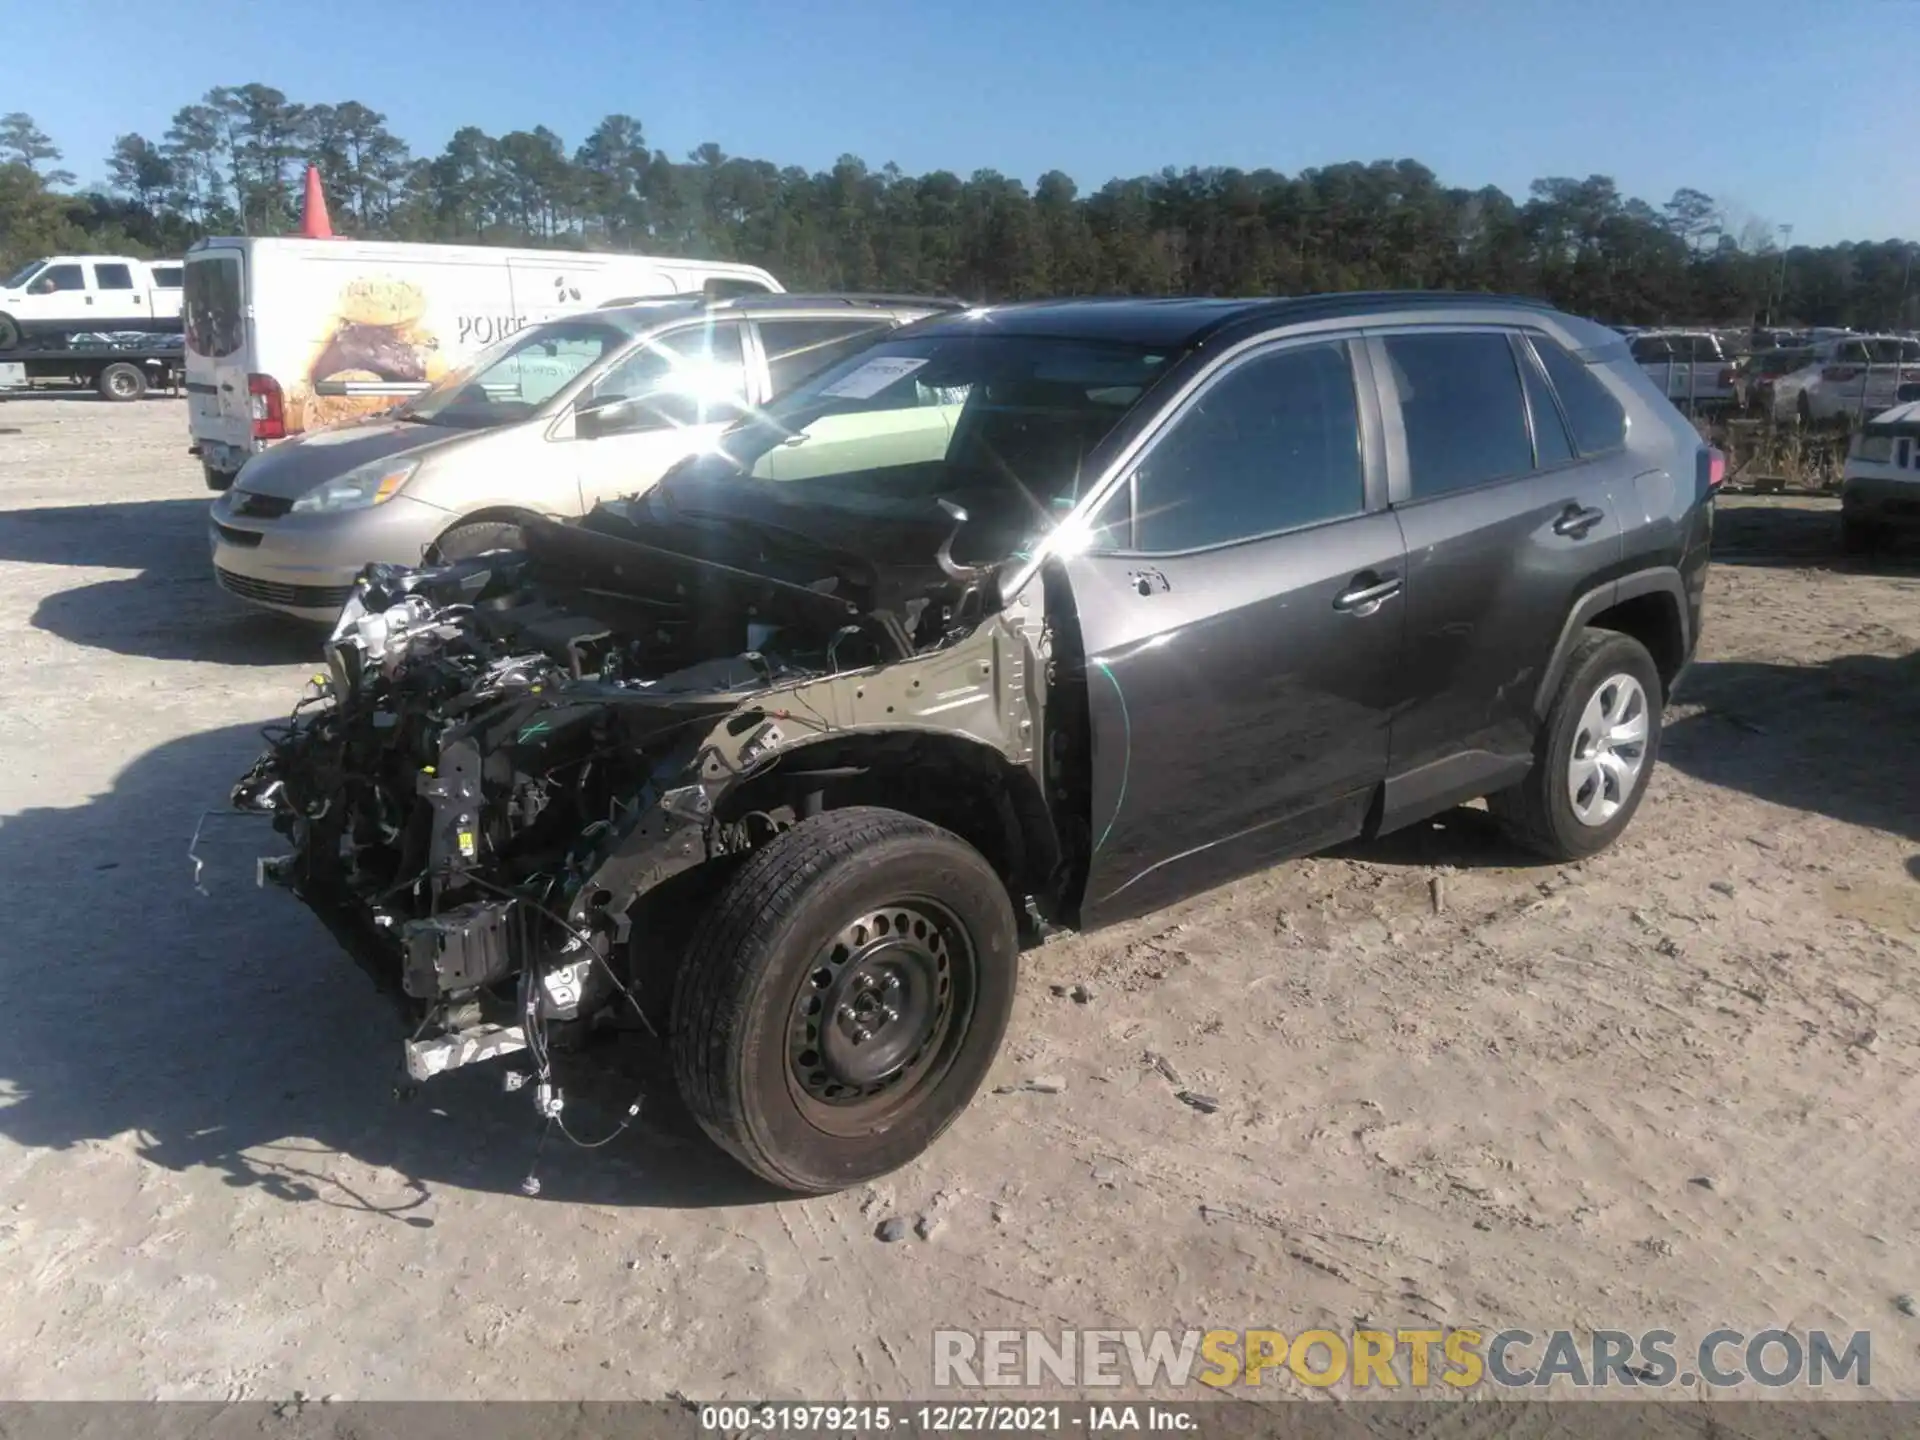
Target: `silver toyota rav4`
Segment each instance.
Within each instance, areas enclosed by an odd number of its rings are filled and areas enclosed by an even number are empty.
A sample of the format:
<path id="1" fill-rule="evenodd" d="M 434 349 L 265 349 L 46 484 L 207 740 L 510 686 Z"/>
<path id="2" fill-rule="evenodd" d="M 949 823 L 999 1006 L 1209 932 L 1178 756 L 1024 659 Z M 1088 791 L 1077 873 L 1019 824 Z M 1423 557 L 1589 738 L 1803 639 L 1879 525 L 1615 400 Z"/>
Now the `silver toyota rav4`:
<path id="1" fill-rule="evenodd" d="M 517 543 L 519 527 L 533 516 L 575 519 L 600 501 L 643 492 L 674 464 L 711 443 L 742 414 L 907 322 L 958 304 L 910 296 L 786 295 L 639 302 L 540 323 L 506 338 L 402 406 L 359 421 L 312 432 L 252 458 L 211 509 L 210 541 L 217 582 L 253 604 L 305 619 L 332 622 L 366 564 L 454 560 Z"/>

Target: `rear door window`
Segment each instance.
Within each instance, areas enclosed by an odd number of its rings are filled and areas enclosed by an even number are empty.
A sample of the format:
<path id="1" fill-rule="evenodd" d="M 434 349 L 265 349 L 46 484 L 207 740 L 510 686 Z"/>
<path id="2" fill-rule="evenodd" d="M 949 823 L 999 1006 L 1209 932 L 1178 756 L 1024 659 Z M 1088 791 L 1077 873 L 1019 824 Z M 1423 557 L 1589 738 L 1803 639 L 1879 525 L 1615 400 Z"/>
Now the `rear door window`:
<path id="1" fill-rule="evenodd" d="M 127 264 L 103 263 L 94 265 L 96 287 L 102 291 L 120 291 L 131 290 L 135 287 L 131 269 Z"/>
<path id="2" fill-rule="evenodd" d="M 183 292 L 183 323 L 186 345 L 191 352 L 207 358 L 222 358 L 240 351 L 244 338 L 240 261 L 235 255 L 213 255 L 191 259 L 186 265 Z"/>
<path id="3" fill-rule="evenodd" d="M 1531 472 L 1535 463 L 1520 375 L 1508 336 L 1499 331 L 1389 335 L 1383 340 L 1399 401 L 1413 500 L 1435 497 Z"/>
<path id="4" fill-rule="evenodd" d="M 1358 514 L 1366 507 L 1351 356 L 1345 343 L 1321 343 L 1276 351 L 1246 360 L 1219 378 L 1194 401 L 1153 445 L 1134 474 L 1134 550 L 1149 553 L 1178 553 L 1227 544 Z M 1116 524 L 1103 512 L 1101 527 Z"/>
<path id="5" fill-rule="evenodd" d="M 1550 338 L 1535 334 L 1526 342 L 1539 357 L 1564 412 L 1575 447 L 1583 455 L 1595 455 L 1623 447 L 1627 433 L 1627 417 L 1622 406 L 1585 364 Z"/>
<path id="6" fill-rule="evenodd" d="M 182 287 L 183 277 L 182 266 L 156 266 L 152 268 L 153 283 L 156 288 L 167 289 L 178 289 Z"/>
<path id="7" fill-rule="evenodd" d="M 771 393 L 778 396 L 802 381 L 853 354 L 892 328 L 888 321 L 865 317 L 858 319 L 813 319 L 767 320 L 758 322 L 758 329 L 768 364 Z"/>
<path id="8" fill-rule="evenodd" d="M 1574 459 L 1574 448 L 1551 391 L 1537 362 L 1523 340 L 1516 336 L 1513 341 L 1525 392 L 1533 437 L 1536 468 L 1551 469 Z"/>

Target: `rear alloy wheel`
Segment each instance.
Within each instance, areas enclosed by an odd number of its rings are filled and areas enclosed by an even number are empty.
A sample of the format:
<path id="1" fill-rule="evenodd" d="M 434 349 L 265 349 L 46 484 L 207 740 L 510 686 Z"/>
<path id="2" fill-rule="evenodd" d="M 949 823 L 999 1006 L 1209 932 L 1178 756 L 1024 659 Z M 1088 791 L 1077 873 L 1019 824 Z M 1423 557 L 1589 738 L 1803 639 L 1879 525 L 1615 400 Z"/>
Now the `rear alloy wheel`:
<path id="1" fill-rule="evenodd" d="M 1537 743 L 1533 768 L 1521 783 L 1488 798 L 1489 809 L 1514 839 L 1552 860 L 1579 860 L 1609 847 L 1624 829 L 1640 804 L 1657 757 L 1661 732 L 1663 691 L 1657 668 L 1645 647 L 1630 636 L 1603 630 L 1588 630 L 1575 647 Z"/>
<path id="2" fill-rule="evenodd" d="M 524 548 L 524 532 L 517 523 L 497 521 L 480 521 L 455 525 L 438 539 L 426 558 L 432 563 L 441 564 L 474 557 L 493 550 L 516 550 Z"/>
<path id="3" fill-rule="evenodd" d="M 146 376 L 138 366 L 125 362 L 115 362 L 103 368 L 96 381 L 97 392 L 107 400 L 115 402 L 137 401 L 144 396 L 148 388 Z"/>
<path id="4" fill-rule="evenodd" d="M 879 808 L 851 808 L 806 819 L 753 853 L 715 898 L 691 941 L 676 990 L 669 1037 L 678 1084 L 693 1115 L 714 1140 L 757 1175 L 796 1193 L 823 1193 L 872 1179 L 916 1158 L 957 1118 L 976 1092 L 996 1054 L 1011 1011 L 1018 965 L 1017 928 L 1005 886 L 983 857 L 958 837 L 912 816 Z"/>

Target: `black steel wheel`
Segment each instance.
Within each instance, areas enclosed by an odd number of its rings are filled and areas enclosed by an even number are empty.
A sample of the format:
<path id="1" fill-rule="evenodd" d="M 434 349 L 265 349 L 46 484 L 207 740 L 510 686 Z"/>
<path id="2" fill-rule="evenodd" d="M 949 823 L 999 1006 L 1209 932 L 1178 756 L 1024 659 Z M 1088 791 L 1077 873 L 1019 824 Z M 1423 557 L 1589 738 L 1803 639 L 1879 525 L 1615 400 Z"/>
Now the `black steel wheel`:
<path id="1" fill-rule="evenodd" d="M 1010 1014 L 1017 971 L 1017 928 L 1006 888 L 984 858 L 958 837 L 914 817 L 885 809 L 855 807 L 807 819 L 754 852 L 717 896 L 690 943 L 676 991 L 669 1036 L 678 1083 L 691 1111 L 714 1140 L 757 1174 L 789 1190 L 818 1194 L 872 1178 L 913 1160 L 963 1112 L 993 1061 Z"/>

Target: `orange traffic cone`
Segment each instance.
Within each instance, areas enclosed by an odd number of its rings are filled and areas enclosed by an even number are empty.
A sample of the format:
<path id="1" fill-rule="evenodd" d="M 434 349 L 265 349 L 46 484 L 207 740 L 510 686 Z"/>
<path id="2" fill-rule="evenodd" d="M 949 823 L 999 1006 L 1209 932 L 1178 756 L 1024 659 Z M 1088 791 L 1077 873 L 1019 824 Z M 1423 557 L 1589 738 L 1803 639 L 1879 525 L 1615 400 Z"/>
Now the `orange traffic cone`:
<path id="1" fill-rule="evenodd" d="M 300 233 L 304 238 L 335 238 L 328 213 L 317 165 L 309 164 L 305 177 L 302 221 Z"/>

